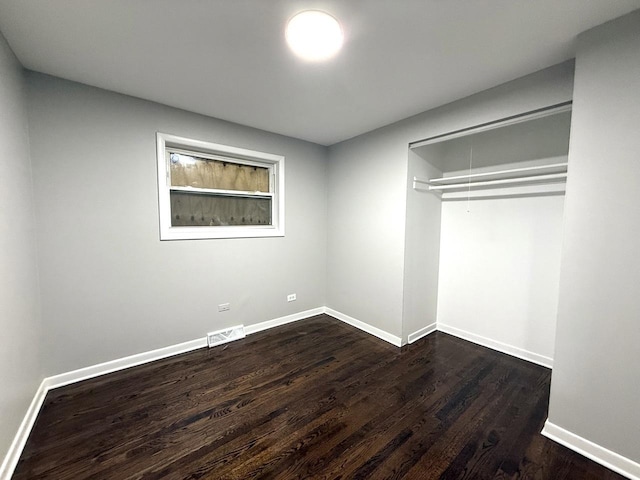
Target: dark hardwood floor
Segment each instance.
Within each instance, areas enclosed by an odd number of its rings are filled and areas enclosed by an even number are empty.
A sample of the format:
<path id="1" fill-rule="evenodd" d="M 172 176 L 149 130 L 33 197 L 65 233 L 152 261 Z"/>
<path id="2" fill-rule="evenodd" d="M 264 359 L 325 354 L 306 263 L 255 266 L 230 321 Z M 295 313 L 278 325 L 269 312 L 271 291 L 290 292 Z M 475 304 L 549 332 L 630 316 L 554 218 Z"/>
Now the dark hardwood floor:
<path id="1" fill-rule="evenodd" d="M 546 416 L 550 377 L 549 370 L 437 332 L 401 350 L 331 318 L 320 316 L 253 335 L 223 347 L 203 349 L 54 390 L 48 395 L 14 475 L 13 479 L 269 479 L 541 479 L 610 480 L 624 478 L 539 435 Z"/>

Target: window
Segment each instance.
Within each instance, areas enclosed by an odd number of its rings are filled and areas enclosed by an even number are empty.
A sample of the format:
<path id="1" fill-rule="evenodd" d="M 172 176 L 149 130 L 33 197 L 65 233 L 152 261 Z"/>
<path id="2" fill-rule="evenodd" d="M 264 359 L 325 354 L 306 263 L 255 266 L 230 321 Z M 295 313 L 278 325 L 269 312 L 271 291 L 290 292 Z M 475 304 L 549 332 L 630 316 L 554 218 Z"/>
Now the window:
<path id="1" fill-rule="evenodd" d="M 284 236 L 284 157 L 277 155 L 158 133 L 157 140 L 160 240 L 225 238 Z"/>

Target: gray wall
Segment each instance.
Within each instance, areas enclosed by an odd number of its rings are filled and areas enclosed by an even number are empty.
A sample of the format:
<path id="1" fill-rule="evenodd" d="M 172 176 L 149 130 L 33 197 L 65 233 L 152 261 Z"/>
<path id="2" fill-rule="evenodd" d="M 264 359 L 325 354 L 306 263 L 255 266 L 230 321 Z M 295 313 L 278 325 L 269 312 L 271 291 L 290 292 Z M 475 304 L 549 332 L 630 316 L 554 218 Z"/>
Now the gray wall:
<path id="1" fill-rule="evenodd" d="M 40 74 L 29 74 L 29 116 L 38 226 L 42 306 L 46 337 L 43 350 L 47 376 L 205 336 L 206 332 L 242 323 L 249 325 L 324 305 L 326 254 L 326 149 L 320 146 L 229 123 Z M 286 237 L 278 238 L 159 241 L 155 137 L 157 131 L 286 156 Z M 217 313 L 217 304 L 231 302 L 230 312 Z M 297 293 L 297 302 L 286 303 L 288 293 Z"/>
<path id="2" fill-rule="evenodd" d="M 399 337 L 403 334 L 400 320 L 402 313 L 403 262 L 405 218 L 405 192 L 407 164 L 407 144 L 397 140 L 394 128 L 363 135 L 330 148 L 329 153 L 328 192 L 328 223 L 327 306 Z"/>
<path id="3" fill-rule="evenodd" d="M 25 87 L 22 69 L 4 39 L 0 34 L 0 211 L 0 329 L 2 340 L 0 351 L 0 383 L 2 390 L 0 397 L 0 459 L 4 458 L 10 444 L 42 378 L 40 343 L 40 317 L 37 274 L 34 211 L 29 150 Z"/>
<path id="4" fill-rule="evenodd" d="M 330 147 L 328 178 L 328 240 L 327 301 L 328 306 L 395 335 L 402 335 L 403 295 L 419 296 L 425 293 L 421 290 L 429 279 L 418 279 L 415 275 L 416 282 L 404 285 L 405 262 L 413 262 L 414 251 L 405 251 L 405 231 L 415 227 L 406 223 L 419 216 L 407 208 L 408 168 L 407 147 L 410 142 L 443 133 L 570 100 L 572 95 L 573 62 L 567 62 L 360 136 Z M 427 264 L 437 263 L 438 245 L 424 243 L 421 254 L 433 256 Z M 434 292 L 427 292 L 428 298 L 435 298 Z M 429 322 L 425 311 L 425 326 Z M 412 316 L 422 314 L 413 311 Z"/>
<path id="5" fill-rule="evenodd" d="M 407 215 L 405 237 L 405 252 L 403 306 L 403 338 L 408 340 L 408 336 L 437 322 L 437 300 L 440 254 L 441 216 L 442 202 L 438 196 L 423 189 L 417 190 L 413 188 L 413 178 L 427 179 L 441 177 L 443 173 L 432 165 L 437 156 L 426 152 L 423 158 L 410 149 L 408 153 L 407 204 Z"/>
<path id="6" fill-rule="evenodd" d="M 571 112 L 569 111 L 487 131 L 451 140 L 438 144 L 421 147 L 417 151 L 425 151 L 435 147 L 440 147 L 440 154 L 431 156 L 436 159 L 434 165 L 448 175 L 458 174 L 468 171 L 470 158 L 470 148 L 473 147 L 473 168 L 497 167 L 489 170 L 496 170 L 498 166 L 516 162 L 527 162 L 562 156 L 566 159 L 570 136 Z"/>
<path id="7" fill-rule="evenodd" d="M 552 377 L 549 420 L 559 426 L 640 463 L 640 378 L 639 374 L 640 356 L 639 340 L 640 330 L 640 259 L 639 250 L 640 224 L 640 137 L 637 132 L 640 121 L 640 10 L 628 16 L 580 35 L 576 64 L 573 119 L 569 155 L 570 171 L 565 202 L 565 219 L 554 371 Z"/>

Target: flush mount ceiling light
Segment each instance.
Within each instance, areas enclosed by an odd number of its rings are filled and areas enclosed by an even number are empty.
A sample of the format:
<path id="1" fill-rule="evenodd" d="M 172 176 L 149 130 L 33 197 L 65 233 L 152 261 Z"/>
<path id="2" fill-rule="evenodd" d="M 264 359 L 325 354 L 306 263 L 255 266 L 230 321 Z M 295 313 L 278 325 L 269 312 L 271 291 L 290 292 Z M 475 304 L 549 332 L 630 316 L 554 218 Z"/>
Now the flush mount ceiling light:
<path id="1" fill-rule="evenodd" d="M 320 61 L 329 59 L 339 51 L 342 45 L 344 37 L 341 26 L 335 18 L 325 12 L 313 10 L 299 12 L 289 20 L 286 29 L 286 39 L 289 46 L 295 54 L 308 61 Z"/>

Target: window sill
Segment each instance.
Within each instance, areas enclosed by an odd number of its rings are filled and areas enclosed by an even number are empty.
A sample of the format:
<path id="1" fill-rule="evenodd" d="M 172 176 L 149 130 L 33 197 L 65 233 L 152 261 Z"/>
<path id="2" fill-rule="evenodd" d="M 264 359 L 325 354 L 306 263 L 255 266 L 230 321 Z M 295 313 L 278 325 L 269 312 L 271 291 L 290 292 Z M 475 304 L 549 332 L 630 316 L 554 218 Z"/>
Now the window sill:
<path id="1" fill-rule="evenodd" d="M 169 240 L 190 240 L 213 239 L 236 238 L 252 238 L 275 237 L 285 237 L 284 229 L 271 226 L 260 227 L 258 226 L 235 226 L 233 227 L 171 227 L 161 232 L 160 236 L 162 241 Z"/>

